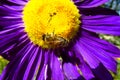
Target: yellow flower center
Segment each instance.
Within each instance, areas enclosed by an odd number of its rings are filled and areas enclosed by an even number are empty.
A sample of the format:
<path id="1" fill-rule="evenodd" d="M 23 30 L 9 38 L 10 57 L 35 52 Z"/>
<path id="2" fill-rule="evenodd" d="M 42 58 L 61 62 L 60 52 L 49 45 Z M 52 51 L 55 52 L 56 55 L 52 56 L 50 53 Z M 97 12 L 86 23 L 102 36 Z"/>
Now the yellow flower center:
<path id="1" fill-rule="evenodd" d="M 81 23 L 79 19 L 80 17 L 79 11 L 72 1 L 70 0 L 30 0 L 26 5 L 24 8 L 23 13 L 23 20 L 25 27 L 25 29 L 24 29 L 31 41 L 36 45 L 38 45 L 42 47 L 43 48 L 53 48 L 64 47 L 68 46 L 69 42 L 73 39 L 77 32 L 79 28 L 80 23 Z"/>

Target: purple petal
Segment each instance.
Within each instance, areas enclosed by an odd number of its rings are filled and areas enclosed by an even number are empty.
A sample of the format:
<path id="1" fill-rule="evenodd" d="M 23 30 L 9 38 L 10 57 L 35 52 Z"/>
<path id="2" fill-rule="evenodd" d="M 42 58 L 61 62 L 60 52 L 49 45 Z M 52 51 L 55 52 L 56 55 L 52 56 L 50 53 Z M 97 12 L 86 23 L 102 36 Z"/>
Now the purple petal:
<path id="1" fill-rule="evenodd" d="M 82 0 L 71 0 L 77 5 L 78 4 L 79 5 L 83 3 L 84 2 L 86 1 Z"/>
<path id="2" fill-rule="evenodd" d="M 83 16 L 82 19 L 82 28 L 93 32 L 105 34 L 116 35 L 120 35 L 120 17 L 118 16 L 109 16 L 103 15 L 100 15 L 96 16 Z"/>
<path id="3" fill-rule="evenodd" d="M 24 27 L 23 23 L 15 23 L 11 24 L 2 24 L 5 26 L 0 26 L 4 28 L 2 29 L 1 30 L 0 34 L 4 32 L 6 32 L 15 28 L 24 28 Z"/>
<path id="4" fill-rule="evenodd" d="M 20 76 L 20 75 L 24 75 L 22 74 L 16 75 L 19 74 L 15 72 L 21 71 L 21 73 L 25 71 L 24 70 L 20 70 L 21 66 L 24 66 L 24 68 L 26 64 L 24 63 L 27 62 L 23 60 L 27 60 L 25 59 L 29 58 L 30 54 L 33 49 L 33 45 L 32 47 L 31 44 L 28 44 L 26 45 L 22 48 L 22 51 L 21 49 L 19 53 L 18 51 L 18 53 L 14 59 L 10 62 L 4 70 L 2 74 L 1 75 L 1 79 L 4 80 L 8 79 L 11 80 L 15 80 L 13 79 L 18 80 L 22 80 Z M 14 78 L 19 78 L 17 79 Z M 16 68 L 17 66 L 17 70 Z M 25 65 L 22 65 L 23 64 Z M 22 67 L 22 69 L 23 69 L 23 68 Z M 17 77 L 18 76 L 20 77 Z"/>
<path id="5" fill-rule="evenodd" d="M 16 46 L 12 48 L 12 49 L 5 53 L 0 54 L 6 59 L 10 60 L 10 61 L 14 59 L 18 52 L 19 53 L 20 52 L 22 48 L 30 42 L 27 36 L 25 35 L 27 34 L 23 35 L 18 39 Z"/>
<path id="6" fill-rule="evenodd" d="M 81 63 L 77 64 L 80 69 L 80 70 L 82 73 L 83 77 L 87 80 L 89 80 L 95 77 L 92 72 L 92 71 L 88 65 L 83 59 L 80 53 L 76 51 L 75 50 L 76 56 L 77 57 L 78 57 L 80 61 L 80 62 Z"/>
<path id="7" fill-rule="evenodd" d="M 23 80 L 33 80 L 33 77 L 34 79 L 37 73 L 37 71 L 39 67 L 41 60 L 42 54 L 42 50 L 40 53 L 40 48 L 38 47 L 35 51 L 33 55 L 32 55 L 30 60 L 29 61 L 28 66 L 26 63 L 27 67 L 24 74 Z"/>
<path id="8" fill-rule="evenodd" d="M 15 47 L 19 38 L 20 37 L 24 34 L 22 33 L 23 31 L 19 29 L 15 31 L 13 30 L 15 32 L 9 33 L 9 31 L 5 33 L 5 32 L 2 34 L 0 34 L 0 46 L 1 50 L 0 48 L 0 54 L 7 52 L 14 47 Z M 10 34 L 7 34 L 8 33 Z M 16 43 L 15 44 L 15 42 L 16 42 Z"/>
<path id="9" fill-rule="evenodd" d="M 5 1 L 1 1 L 1 5 L 5 4 L 12 5 L 25 5 L 26 4 L 28 0 L 3 0 Z"/>
<path id="10" fill-rule="evenodd" d="M 26 74 L 25 71 L 29 69 L 29 67 L 27 65 L 29 65 L 31 59 L 33 59 L 36 55 L 35 54 L 37 52 L 37 47 L 36 47 L 32 45 L 28 51 L 23 56 L 21 56 L 21 58 L 19 59 L 19 62 L 18 62 L 19 64 L 17 65 L 17 69 L 15 71 L 16 74 L 12 75 L 14 77 L 12 78 L 13 80 L 24 80 L 23 78 L 24 78 L 24 72 Z M 20 56 L 18 56 L 18 59 Z M 30 80 L 32 80 L 32 78 Z M 16 60 L 14 59 L 14 60 Z M 26 76 L 27 77 L 27 75 Z M 17 57 L 17 56 L 16 57 Z M 32 77 L 32 76 L 31 76 Z"/>
<path id="11" fill-rule="evenodd" d="M 24 7 L 27 2 L 20 0 L 9 0 L 7 1 L 3 2 L 5 1 L 1 2 L 1 6 L 2 6 L 8 9 L 15 11 L 22 12 Z"/>
<path id="12" fill-rule="evenodd" d="M 85 44 L 90 45 L 84 42 L 83 43 L 81 39 L 79 42 L 79 45 L 76 45 L 74 49 L 75 49 L 75 51 L 79 52 L 79 55 L 81 51 L 81 56 L 82 54 L 83 58 L 87 63 L 88 64 L 89 64 L 91 68 L 94 73 L 95 77 L 99 78 L 95 80 L 101 79 L 99 80 L 110 80 L 108 79 L 112 80 L 112 77 L 108 70 L 104 68 L 104 66 L 98 61 L 101 61 L 97 58 L 100 56 L 96 57 L 94 52 L 90 49 L 89 50 L 89 46 L 88 48 Z M 113 68 L 116 67 L 113 63 L 115 62 L 113 61 L 112 65 L 111 63 L 109 64 L 111 64 L 110 67 Z M 104 74 L 104 77 L 101 76 L 101 74 Z M 99 69 L 100 65 L 102 65 L 101 70 L 100 67 Z M 99 63 L 96 65 L 94 64 Z M 113 65 L 115 66 L 113 67 L 112 67 Z M 104 71 L 102 71 L 103 68 Z M 104 65 L 106 65 L 105 63 Z M 100 75 L 99 73 L 100 71 Z"/>
<path id="13" fill-rule="evenodd" d="M 20 11 L 18 12 L 22 13 L 24 7 L 27 2 L 26 2 L 22 0 L 8 0 L 6 1 L 1 2 L 1 6 L 6 7 L 4 8 L 9 9 L 13 11 L 14 12 Z"/>
<path id="14" fill-rule="evenodd" d="M 3 6 L 0 6 L 0 12 L 1 10 L 0 15 L 1 16 L 21 16 L 22 14 L 22 13 L 9 9 Z"/>
<path id="15" fill-rule="evenodd" d="M 85 1 L 80 0 L 82 1 L 77 2 L 79 1 L 75 1 L 75 4 L 80 8 L 89 8 L 101 6 L 103 4 L 109 0 L 83 0 Z"/>
<path id="16" fill-rule="evenodd" d="M 92 70 L 96 77 L 96 79 L 94 80 L 113 80 L 113 77 L 112 76 L 106 68 L 101 64 L 99 64 L 99 66 L 97 68 L 93 69 Z"/>
<path id="17" fill-rule="evenodd" d="M 36 80 L 46 80 L 47 79 L 47 75 L 48 65 L 48 56 L 49 58 L 48 52 L 44 52 L 41 54 L 44 54 L 42 58 L 43 58 L 41 62 L 41 64 L 38 70 L 38 73 L 36 77 Z"/>
<path id="18" fill-rule="evenodd" d="M 71 63 L 64 63 L 63 65 L 63 69 L 66 76 L 68 80 L 71 80 L 76 79 L 80 76 L 81 76 L 77 69 L 76 65 L 74 65 Z"/>
<path id="19" fill-rule="evenodd" d="M 89 16 L 90 15 L 120 15 L 115 11 L 107 8 L 99 7 L 95 7 L 93 8 L 80 8 L 80 14 Z"/>
<path id="20" fill-rule="evenodd" d="M 78 42 L 80 43 L 76 43 L 76 45 L 74 47 L 75 51 L 81 55 L 82 55 L 83 58 L 92 69 L 96 68 L 100 63 L 98 59 L 94 56 L 92 52 L 87 49 L 83 44 L 82 42 Z"/>
<path id="21" fill-rule="evenodd" d="M 25 5 L 26 4 L 28 0 L 7 0 L 10 2 L 22 5 Z"/>
<path id="22" fill-rule="evenodd" d="M 22 24 L 15 24 L 17 25 L 13 25 L 11 28 L 5 29 L 1 31 L 0 32 L 0 39 L 3 39 L 1 38 L 10 34 L 19 32 L 24 29 L 21 27 L 19 27 L 17 26 Z"/>
<path id="23" fill-rule="evenodd" d="M 64 78 L 62 70 L 62 65 L 58 59 L 58 58 L 54 53 L 53 51 L 51 54 L 51 60 L 50 65 L 52 73 L 52 79 L 55 80 L 64 80 Z"/>
<path id="24" fill-rule="evenodd" d="M 81 38 L 80 42 L 81 40 L 81 42 L 85 47 L 86 48 L 91 52 L 93 53 L 93 57 L 94 55 L 99 61 L 100 59 L 101 63 L 103 63 L 104 66 L 108 69 L 114 72 L 116 72 L 117 68 L 117 63 L 116 62 L 111 56 L 107 55 L 105 51 L 100 48 L 96 47 L 96 43 L 95 45 L 93 41 L 92 43 L 89 39 Z"/>
<path id="25" fill-rule="evenodd" d="M 0 26 L 4 28 L 12 27 L 16 26 L 14 27 L 18 27 L 21 26 L 19 27 L 23 26 L 21 27 L 25 26 L 23 24 L 22 18 L 18 17 L 0 17 Z M 20 24 L 22 25 L 17 25 Z"/>
<path id="26" fill-rule="evenodd" d="M 112 57 L 120 57 L 120 49 L 116 47 L 116 46 L 112 44 L 107 41 L 103 40 L 98 37 L 94 36 L 93 33 L 92 33 L 88 31 L 82 30 L 82 37 L 86 38 L 88 41 L 89 39 L 92 44 L 93 42 L 95 46 L 104 50 L 106 54 L 111 56 Z M 95 34 L 95 33 L 94 32 L 94 34 Z"/>
<path id="27" fill-rule="evenodd" d="M 46 75 L 47 65 L 44 65 L 41 70 L 40 74 L 39 75 L 36 79 L 38 80 L 42 79 L 40 80 L 46 80 Z"/>
<path id="28" fill-rule="evenodd" d="M 14 11 L 18 11 L 22 13 L 24 6 L 18 6 L 12 5 L 14 6 L 6 5 L 1 5 L 4 7 Z"/>

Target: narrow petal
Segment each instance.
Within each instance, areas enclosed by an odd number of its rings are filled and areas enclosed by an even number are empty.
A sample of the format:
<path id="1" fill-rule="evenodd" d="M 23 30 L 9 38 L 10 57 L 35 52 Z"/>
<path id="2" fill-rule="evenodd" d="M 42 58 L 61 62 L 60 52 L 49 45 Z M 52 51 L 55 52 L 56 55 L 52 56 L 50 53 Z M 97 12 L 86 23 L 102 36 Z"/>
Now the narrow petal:
<path id="1" fill-rule="evenodd" d="M 83 56 L 83 59 L 87 62 L 87 64 L 89 64 L 90 67 L 91 67 L 92 71 L 96 78 L 97 77 L 97 80 L 100 79 L 100 80 L 112 80 L 113 78 L 112 77 L 108 70 L 104 67 L 103 64 L 101 64 L 100 60 L 98 59 L 99 58 L 95 56 L 93 51 L 89 50 L 89 47 L 86 46 L 86 45 L 83 44 L 87 44 L 85 43 L 80 40 L 81 42 L 79 42 L 79 46 L 76 46 L 75 48 L 78 48 L 78 49 L 75 49 L 75 51 L 77 50 L 80 53 L 80 51 L 82 56 Z M 104 74 L 104 76 L 101 76 L 101 74 Z M 104 70 L 103 72 L 102 70 Z M 99 71 L 101 72 L 99 73 Z M 90 55 L 88 56 L 88 55 Z M 89 56 L 91 56 L 89 57 Z M 112 66 L 112 64 L 111 65 Z M 80 46 L 80 47 L 79 46 Z M 98 54 L 99 54 L 99 53 Z M 100 68 L 101 67 L 101 68 Z"/>
<path id="2" fill-rule="evenodd" d="M 82 19 L 82 28 L 93 32 L 104 34 L 117 35 L 117 36 L 120 35 L 120 17 L 118 16 L 112 16 L 108 15 L 110 16 L 103 15 L 99 15 L 97 16 L 83 16 Z"/>
<path id="3" fill-rule="evenodd" d="M 80 0 L 82 1 L 75 1 L 75 4 L 80 8 L 89 8 L 101 6 L 103 4 L 109 0 L 82 0 L 84 1 Z"/>
<path id="4" fill-rule="evenodd" d="M 17 6 L 13 5 L 15 6 L 5 5 L 1 5 L 4 7 L 14 11 L 21 12 L 22 13 L 24 6 Z"/>
<path id="5" fill-rule="evenodd" d="M 0 6 L 0 12 L 1 10 L 0 15 L 1 16 L 21 16 L 23 14 L 14 10 L 12 10 L 3 6 Z"/>
<path id="6" fill-rule="evenodd" d="M 41 54 L 43 54 L 43 57 L 41 58 L 43 58 L 41 62 L 42 62 L 38 70 L 38 73 L 36 77 L 36 80 L 46 80 L 47 79 L 47 75 L 48 65 L 48 59 L 49 55 L 48 57 L 48 52 L 45 51 Z"/>
<path id="7" fill-rule="evenodd" d="M 86 48 L 93 53 L 93 57 L 94 55 L 99 61 L 100 59 L 101 63 L 103 63 L 104 66 L 108 69 L 114 72 L 116 72 L 117 68 L 117 64 L 115 60 L 110 56 L 105 53 L 105 51 L 100 48 L 96 47 L 94 44 L 94 42 L 89 42 L 89 40 L 84 38 L 81 38 L 81 43 L 83 43 Z"/>
<path id="8" fill-rule="evenodd" d="M 1 2 L 1 6 L 5 7 L 6 8 L 14 11 L 19 12 L 23 11 L 23 9 L 25 5 L 27 2 L 20 0 L 8 0 Z"/>
<path id="9" fill-rule="evenodd" d="M 23 28 L 19 26 L 20 27 L 16 26 L 20 24 L 17 24 L 11 27 L 12 28 L 5 29 L 1 31 L 0 32 L 0 39 L 1 39 L 5 36 L 7 36 L 14 33 L 19 32 L 22 30 L 23 30 Z"/>
<path id="10" fill-rule="evenodd" d="M 34 79 L 36 75 L 34 74 L 37 74 L 38 69 L 41 62 L 42 54 L 42 50 L 40 53 L 40 48 L 38 46 L 34 53 L 31 57 L 30 62 L 29 60 L 28 66 L 26 63 L 27 67 L 24 74 L 23 80 L 33 80 Z"/>
<path id="11" fill-rule="evenodd" d="M 23 30 L 22 29 L 13 29 L 12 31 L 14 31 L 14 32 L 11 33 L 8 33 L 11 32 L 11 31 L 7 31 L 2 33 L 2 32 L 0 33 L 0 40 L 2 40 L 0 41 L 0 47 L 1 49 L 0 49 L 0 54 L 7 52 L 11 49 L 17 44 L 17 41 L 18 41 L 19 37 L 21 37 L 23 35 Z M 16 31 L 15 31 L 16 30 Z M 6 37 L 7 37 L 7 38 Z M 15 43 L 16 42 L 16 43 Z"/>
<path id="12" fill-rule="evenodd" d="M 22 48 L 30 42 L 27 36 L 26 35 L 22 35 L 17 42 L 16 46 L 11 49 L 7 52 L 6 53 L 2 53 L 1 56 L 10 61 L 14 59 L 16 55 L 20 52 Z"/>
<path id="13" fill-rule="evenodd" d="M 43 66 L 39 75 L 36 79 L 38 80 L 42 79 L 40 80 L 46 80 L 46 75 L 47 65 L 43 65 Z"/>
<path id="14" fill-rule="evenodd" d="M 52 73 L 52 80 L 64 80 L 64 76 L 62 70 L 62 65 L 55 54 L 54 53 L 53 51 L 51 54 L 51 60 L 50 65 Z"/>
<path id="15" fill-rule="evenodd" d="M 112 57 L 120 57 L 120 49 L 116 47 L 116 46 L 111 43 L 110 43 L 107 41 L 103 40 L 98 37 L 95 36 L 95 33 L 90 32 L 88 31 L 82 30 L 82 34 L 81 32 L 82 36 L 83 37 L 88 40 L 92 43 L 94 43 L 95 46 L 105 51 L 106 54 L 111 56 Z"/>
<path id="16" fill-rule="evenodd" d="M 95 15 L 93 16 L 98 15 L 120 15 L 114 10 L 109 9 L 107 8 L 99 7 L 95 7 L 93 8 L 79 8 L 80 10 L 80 14 L 89 16 L 92 15 L 92 16 Z"/>
<path id="17" fill-rule="evenodd" d="M 1 1 L 1 6 L 2 4 L 15 5 L 25 5 L 26 4 L 28 0 L 27 1 L 25 0 L 3 0 L 5 1 Z"/>
<path id="18" fill-rule="evenodd" d="M 89 66 L 84 60 L 80 53 L 75 50 L 76 49 L 72 49 L 76 51 L 73 51 L 76 53 L 76 57 L 78 57 L 80 61 L 78 64 L 77 64 L 80 69 L 80 72 L 82 72 L 83 77 L 87 80 L 93 79 L 95 77 L 93 73 L 92 72 L 92 71 Z"/>
<path id="19" fill-rule="evenodd" d="M 19 59 L 19 62 L 18 62 L 17 69 L 15 71 L 16 74 L 12 75 L 14 77 L 12 78 L 13 80 L 25 80 L 23 79 L 24 78 L 25 71 L 29 69 L 29 67 L 27 66 L 28 65 L 30 64 L 30 60 L 32 59 L 33 61 L 35 60 L 33 60 L 36 55 L 35 52 L 39 51 L 37 49 L 38 49 L 37 47 L 32 45 L 28 51 L 28 52 L 25 53 L 22 57 L 21 59 Z M 32 78 L 30 80 L 32 80 Z M 31 77 L 32 77 L 33 75 Z M 32 63 L 31 63 L 32 64 Z M 26 76 L 27 77 L 27 76 Z"/>
<path id="20" fill-rule="evenodd" d="M 80 0 L 71 0 L 75 3 L 80 2 L 83 2 Z"/>
<path id="21" fill-rule="evenodd" d="M 0 32 L 1 30 L 0 34 L 4 32 L 6 32 L 15 28 L 15 29 L 18 28 L 24 28 L 24 27 L 23 23 L 12 23 L 8 24 L 3 24 L 3 26 L 1 26 Z"/>
<path id="22" fill-rule="evenodd" d="M 15 27 L 13 26 L 19 27 L 23 26 L 23 22 L 21 17 L 13 17 L 7 16 L 9 17 L 0 17 L 0 24 L 1 28 L 6 29 L 4 28 L 11 27 Z M 15 26 L 18 24 L 19 24 L 19 26 Z M 20 24 L 21 24 L 21 25 L 20 26 Z"/>
<path id="23" fill-rule="evenodd" d="M 94 56 L 92 52 L 87 49 L 83 44 L 84 43 L 81 42 L 77 43 L 74 47 L 75 51 L 81 55 L 82 55 L 83 58 L 87 63 L 90 67 L 94 69 L 95 68 L 100 64 L 99 60 Z"/>
<path id="24" fill-rule="evenodd" d="M 33 48 L 34 47 L 30 45 L 32 44 L 27 44 L 27 45 L 23 47 L 21 51 L 16 55 L 15 59 L 12 60 L 7 66 L 4 70 L 2 74 L 1 75 L 1 80 L 7 80 L 5 79 L 14 80 L 15 77 L 17 77 L 12 75 L 16 75 L 15 71 L 16 72 L 20 69 L 20 66 L 25 66 L 21 64 L 25 63 L 24 60 L 24 59 L 28 59 L 24 57 L 28 56 L 26 57 L 31 56 L 27 53 L 31 53 L 30 52 Z M 21 78 L 19 73 L 19 76 L 17 80 L 23 80 L 19 78 Z M 18 68 L 15 70 L 16 66 Z M 22 69 L 21 71 L 23 71 Z M 18 73 L 17 72 L 17 74 L 18 74 Z M 15 78 L 15 80 L 16 80 L 16 79 Z"/>

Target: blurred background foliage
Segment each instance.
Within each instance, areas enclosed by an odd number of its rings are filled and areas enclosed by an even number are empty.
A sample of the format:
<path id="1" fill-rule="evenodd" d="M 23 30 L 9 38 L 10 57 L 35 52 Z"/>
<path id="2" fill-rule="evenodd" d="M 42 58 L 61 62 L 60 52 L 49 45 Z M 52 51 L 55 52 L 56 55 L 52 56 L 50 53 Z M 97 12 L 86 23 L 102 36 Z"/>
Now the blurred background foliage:
<path id="1" fill-rule="evenodd" d="M 108 0 L 110 1 L 106 3 L 102 6 L 113 10 L 115 10 L 120 16 L 120 0 Z M 116 45 L 116 46 L 120 48 L 120 36 L 115 36 L 105 35 L 101 34 L 100 37 L 101 38 L 107 40 L 112 43 Z M 4 59 L 0 56 L 0 74 L 4 68 L 8 63 L 8 61 Z M 116 75 L 114 74 L 113 73 L 114 80 L 120 80 L 120 59 L 118 59 L 118 71 Z"/>
<path id="2" fill-rule="evenodd" d="M 120 15 L 120 0 L 109 0 L 109 2 L 105 3 L 103 6 L 107 8 L 109 8 L 113 10 L 116 10 Z"/>

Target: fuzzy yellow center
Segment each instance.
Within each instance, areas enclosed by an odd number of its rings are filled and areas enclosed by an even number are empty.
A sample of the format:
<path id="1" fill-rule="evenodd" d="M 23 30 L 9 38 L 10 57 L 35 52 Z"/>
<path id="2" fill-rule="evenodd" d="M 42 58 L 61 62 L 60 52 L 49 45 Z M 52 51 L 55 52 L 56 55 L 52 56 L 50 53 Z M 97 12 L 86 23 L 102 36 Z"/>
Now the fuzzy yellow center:
<path id="1" fill-rule="evenodd" d="M 79 10 L 77 8 L 71 0 L 30 0 L 26 5 L 24 8 L 23 13 L 23 20 L 25 27 L 25 31 L 32 42 L 36 45 L 38 45 L 42 47 L 43 48 L 51 48 L 66 47 L 71 40 L 73 39 L 77 32 L 79 28 L 80 22 L 79 18 L 80 18 Z"/>

